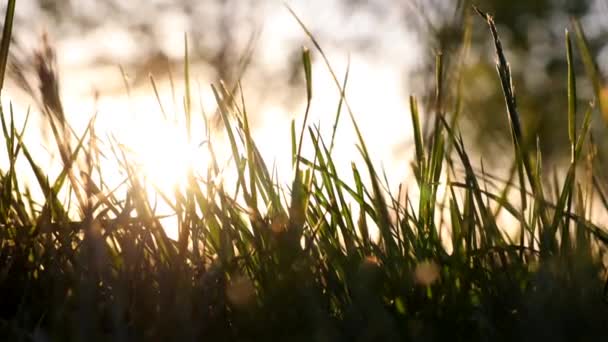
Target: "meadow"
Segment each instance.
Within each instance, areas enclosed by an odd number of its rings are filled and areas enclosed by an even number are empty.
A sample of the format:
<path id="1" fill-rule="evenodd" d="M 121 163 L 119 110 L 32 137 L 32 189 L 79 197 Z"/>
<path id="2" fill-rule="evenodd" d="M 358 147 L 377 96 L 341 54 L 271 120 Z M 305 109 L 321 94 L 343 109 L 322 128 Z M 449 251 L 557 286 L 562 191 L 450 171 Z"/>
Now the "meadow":
<path id="1" fill-rule="evenodd" d="M 371 157 L 362 134 L 358 133 L 359 161 L 353 161 L 349 175 L 337 172 L 333 148 L 338 124 L 350 124 L 360 132 L 347 100 L 348 72 L 342 78 L 335 74 L 320 45 L 300 21 L 314 51 L 303 49 L 301 67 L 307 84 L 304 96 L 309 104 L 314 94 L 311 54 L 324 59 L 335 80 L 339 102 L 332 136 L 321 136 L 317 127 L 306 122 L 310 109 L 307 105 L 302 126 L 291 129 L 293 177 L 285 187 L 262 157 L 252 137 L 246 103 L 237 86 L 212 85 L 224 133 L 229 141 L 235 178 L 221 181 L 223 169 L 212 160 L 208 171 L 189 170 L 185 187 L 170 194 L 155 190 L 176 217 L 177 239 L 170 239 L 149 195 L 150 189 L 119 147 L 113 154 L 125 175 L 123 197 L 104 184 L 93 123 L 82 135 L 76 135 L 65 118 L 50 50 L 41 49 L 36 67 L 42 110 L 48 121 L 64 170 L 51 179 L 34 159 L 23 139 L 29 128 L 16 126 L 12 108 L 2 107 L 1 118 L 4 147 L 8 162 L 0 171 L 0 339 L 10 341 L 201 341 L 508 341 L 512 340 L 597 341 L 608 336 L 608 312 L 605 257 L 608 232 L 592 215 L 608 209 L 605 180 L 590 129 L 602 106 L 600 77 L 580 25 L 573 21 L 571 34 L 566 32 L 565 53 L 568 57 L 568 105 L 561 114 L 568 123 L 570 161 L 563 178 L 550 170 L 545 170 L 535 137 L 527 137 L 521 125 L 509 67 L 492 17 L 479 11 L 475 25 L 488 24 L 497 59 L 497 86 L 503 89 L 506 111 L 496 118 L 509 121 L 512 144 L 509 178 L 502 180 L 478 165 L 463 140 L 458 124 L 462 106 L 458 93 L 467 92 L 454 69 L 447 75 L 441 55 L 436 59 L 436 90 L 432 105 L 423 107 L 413 95 L 409 101 L 415 144 L 411 166 L 416 180 L 395 192 Z M 9 1 L 0 50 L 0 81 L 5 78 L 15 0 Z M 583 107 L 577 94 L 575 63 L 581 63 L 598 99 Z M 188 76 L 188 50 L 186 45 L 184 109 L 188 132 L 194 115 L 204 115 L 190 110 L 195 97 Z M 18 160 L 26 160 L 44 197 L 35 199 L 16 166 Z M 313 155 L 302 154 L 304 144 L 313 146 Z M 214 140 L 204 144 L 214 156 Z"/>

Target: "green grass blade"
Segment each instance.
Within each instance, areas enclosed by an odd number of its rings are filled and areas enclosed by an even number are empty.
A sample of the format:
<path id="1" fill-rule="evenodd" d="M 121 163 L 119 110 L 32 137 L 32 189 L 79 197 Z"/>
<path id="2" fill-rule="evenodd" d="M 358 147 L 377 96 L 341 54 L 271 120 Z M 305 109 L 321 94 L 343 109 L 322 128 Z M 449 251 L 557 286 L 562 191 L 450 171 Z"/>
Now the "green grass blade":
<path id="1" fill-rule="evenodd" d="M 3 88 L 4 81 L 8 59 L 10 43 L 11 43 L 12 32 L 14 15 L 15 12 L 16 0 L 8 0 L 2 36 L 2 41 L 0 44 L 0 94 Z"/>

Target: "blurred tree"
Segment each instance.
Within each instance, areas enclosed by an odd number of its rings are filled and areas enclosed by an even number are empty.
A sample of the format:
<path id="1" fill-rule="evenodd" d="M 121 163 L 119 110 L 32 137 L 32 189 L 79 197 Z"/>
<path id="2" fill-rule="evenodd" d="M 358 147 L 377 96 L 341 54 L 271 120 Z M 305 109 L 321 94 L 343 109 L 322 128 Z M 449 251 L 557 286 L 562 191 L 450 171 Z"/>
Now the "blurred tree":
<path id="1" fill-rule="evenodd" d="M 496 144 L 509 144 L 509 133 L 503 97 L 495 67 L 495 57 L 493 44 L 486 23 L 470 10 L 473 4 L 494 17 L 511 67 L 520 111 L 528 140 L 534 142 L 535 138 L 539 137 L 544 155 L 559 158 L 567 155 L 567 134 L 567 71 L 564 30 L 571 27 L 570 18 L 583 19 L 583 26 L 594 26 L 593 34 L 588 36 L 596 57 L 608 39 L 608 26 L 600 27 L 591 14 L 601 10 L 603 1 L 585 0 L 483 0 L 475 1 L 409 0 L 404 6 L 404 19 L 417 18 L 409 25 L 424 37 L 429 55 L 427 60 L 435 62 L 432 55 L 439 51 L 443 53 L 446 65 L 444 69 L 451 88 L 445 91 L 455 96 L 457 91 L 456 82 L 453 78 L 458 77 L 462 90 L 464 126 L 475 128 L 467 132 L 481 148 L 497 148 Z M 594 98 L 590 83 L 586 77 L 579 55 L 575 55 L 579 95 L 581 102 L 579 113 L 584 111 L 586 101 Z M 470 28 L 471 45 L 466 60 L 460 61 L 464 30 Z M 428 82 L 430 73 L 434 72 L 434 63 L 427 63 L 425 67 L 418 70 L 414 78 Z M 606 130 L 599 117 L 595 122 L 595 130 Z M 434 84 L 426 84 L 428 97 L 432 98 Z"/>
<path id="2" fill-rule="evenodd" d="M 253 42 L 260 27 L 261 12 L 263 8 L 262 2 L 251 0 L 242 1 L 234 0 L 211 0 L 201 1 L 179 0 L 122 1 L 116 0 L 32 0 L 17 11 L 16 26 L 17 39 L 23 31 L 47 29 L 52 33 L 52 39 L 57 39 L 76 36 L 84 37 L 100 30 L 111 32 L 117 31 L 136 42 L 136 53 L 123 60 L 116 60 L 117 51 L 108 51 L 95 57 L 94 63 L 127 64 L 135 74 L 135 81 L 147 81 L 147 75 L 151 72 L 158 76 L 167 72 L 167 62 L 183 54 L 183 38 L 178 42 L 167 42 L 167 34 L 181 34 L 187 31 L 189 38 L 189 47 L 194 58 L 209 65 L 216 74 L 214 78 L 229 82 L 235 80 L 253 47 Z M 166 46 L 179 47 L 178 52 Z"/>

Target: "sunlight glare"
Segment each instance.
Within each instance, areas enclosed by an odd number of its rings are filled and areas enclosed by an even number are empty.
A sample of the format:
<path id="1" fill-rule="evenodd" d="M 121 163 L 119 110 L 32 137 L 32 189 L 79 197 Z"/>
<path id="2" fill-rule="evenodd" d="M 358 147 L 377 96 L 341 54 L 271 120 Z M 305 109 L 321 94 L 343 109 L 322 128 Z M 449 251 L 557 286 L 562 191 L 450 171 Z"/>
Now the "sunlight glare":
<path id="1" fill-rule="evenodd" d="M 126 118 L 109 117 L 104 120 L 102 115 L 97 126 L 102 126 L 110 133 L 115 136 L 116 140 L 126 147 L 131 162 L 136 166 L 140 176 L 153 186 L 171 198 L 176 189 L 183 191 L 186 187 L 188 173 L 191 169 L 196 174 L 204 174 L 208 165 L 207 150 L 201 146 L 202 137 L 196 137 L 189 142 L 184 123 L 174 118 L 165 118 L 160 114 L 155 98 L 143 96 L 133 98 L 135 113 L 122 113 Z M 107 98 L 101 106 L 107 109 L 114 107 L 113 102 L 116 102 L 117 107 L 125 103 L 120 99 Z M 120 120 L 120 125 L 111 124 Z M 105 110 L 102 112 L 113 112 Z"/>
<path id="2" fill-rule="evenodd" d="M 152 121 L 138 120 L 140 126 L 137 130 L 137 134 L 132 135 L 127 142 L 129 148 L 133 151 L 136 162 L 141 167 L 145 177 L 162 191 L 170 193 L 175 186 L 181 189 L 185 188 L 187 176 L 189 169 L 194 167 L 197 152 L 195 147 L 188 143 L 184 130 L 171 123 L 159 121 Z"/>

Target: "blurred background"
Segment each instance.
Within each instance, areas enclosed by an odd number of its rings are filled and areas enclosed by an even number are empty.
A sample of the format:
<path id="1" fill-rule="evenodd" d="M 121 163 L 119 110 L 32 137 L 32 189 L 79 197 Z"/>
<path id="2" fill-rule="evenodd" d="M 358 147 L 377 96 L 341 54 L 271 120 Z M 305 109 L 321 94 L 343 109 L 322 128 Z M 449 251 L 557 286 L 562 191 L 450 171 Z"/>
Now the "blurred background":
<path id="1" fill-rule="evenodd" d="M 85 124 L 94 112 L 98 113 L 99 130 L 128 143 L 153 169 L 164 170 L 157 177 L 166 178 L 178 171 L 166 167 L 184 162 L 175 156 L 174 150 L 188 150 L 175 142 L 184 134 L 162 120 L 161 111 L 170 112 L 175 122 L 179 121 L 183 92 L 184 32 L 188 35 L 193 83 L 200 101 L 196 100 L 198 109 L 213 115 L 216 106 L 208 85 L 222 80 L 231 86 L 240 80 L 257 139 L 265 156 L 278 161 L 290 159 L 289 134 L 290 119 L 300 123 L 304 110 L 305 92 L 301 58 L 301 46 L 314 47 L 281 0 L 130 0 L 21 0 L 17 5 L 12 53 L 16 68 L 27 71 L 40 44 L 40 36 L 46 32 L 56 52 L 62 97 L 69 121 L 76 126 Z M 502 94 L 494 64 L 494 53 L 487 25 L 470 10 L 473 3 L 494 16 L 511 66 L 526 135 L 531 139 L 538 136 L 545 156 L 557 163 L 568 158 L 566 75 L 564 32 L 573 17 L 578 18 L 586 32 L 600 71 L 608 73 L 608 0 L 409 0 L 389 1 L 369 0 L 308 0 L 287 2 L 321 44 L 340 80 L 350 65 L 347 96 L 373 154 L 397 183 L 408 176 L 412 144 L 407 97 L 413 93 L 421 98 L 425 109 L 431 110 L 435 84 L 435 54 L 442 52 L 445 62 L 446 95 L 452 105 L 459 98 L 462 112 L 461 126 L 469 146 L 498 166 L 506 148 L 510 151 L 509 133 Z M 323 131 L 330 131 L 338 105 L 339 93 L 316 50 L 314 57 L 312 124 L 318 123 Z M 338 130 L 338 152 L 346 166 L 357 157 L 354 135 L 347 121 Z M 16 77 L 9 95 L 21 117 L 33 102 Z M 579 56 L 575 55 L 581 105 L 592 100 L 594 95 Z M 598 110 L 593 129 L 596 136 L 604 134 L 606 125 Z M 463 60 L 462 48 L 465 32 L 470 32 L 471 44 Z M 160 106 L 148 76 L 153 75 L 158 88 Z M 41 132 L 44 137 L 44 123 L 40 121 Z"/>

